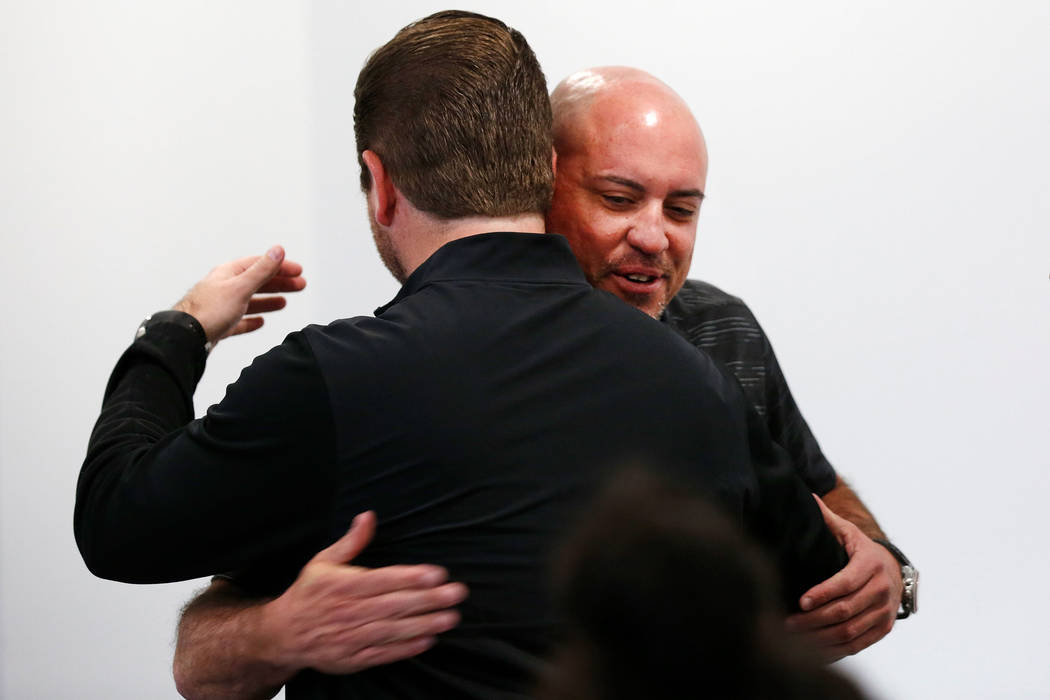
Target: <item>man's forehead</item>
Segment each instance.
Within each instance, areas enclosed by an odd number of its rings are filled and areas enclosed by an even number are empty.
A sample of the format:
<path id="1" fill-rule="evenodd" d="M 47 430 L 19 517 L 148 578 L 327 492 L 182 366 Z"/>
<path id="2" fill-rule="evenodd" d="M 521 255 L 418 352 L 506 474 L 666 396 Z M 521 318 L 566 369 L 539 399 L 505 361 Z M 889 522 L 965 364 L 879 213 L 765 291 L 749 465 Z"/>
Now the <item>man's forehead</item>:
<path id="1" fill-rule="evenodd" d="M 702 141 L 679 134 L 675 135 L 672 130 L 656 128 L 640 130 L 624 124 L 603 126 L 597 125 L 582 139 L 577 148 L 563 159 L 559 167 L 573 173 L 590 186 L 616 184 L 665 196 L 701 196 L 706 185 L 707 161 Z"/>

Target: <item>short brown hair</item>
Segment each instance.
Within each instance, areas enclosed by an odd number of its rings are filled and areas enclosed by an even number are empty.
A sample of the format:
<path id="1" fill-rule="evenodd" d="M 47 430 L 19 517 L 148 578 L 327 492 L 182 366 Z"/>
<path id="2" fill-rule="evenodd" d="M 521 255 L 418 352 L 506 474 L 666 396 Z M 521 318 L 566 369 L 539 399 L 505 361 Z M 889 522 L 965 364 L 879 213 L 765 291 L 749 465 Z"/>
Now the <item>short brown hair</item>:
<path id="1" fill-rule="evenodd" d="M 546 212 L 553 192 L 551 113 L 544 75 L 525 37 L 499 20 L 470 12 L 443 11 L 408 25 L 370 56 L 360 74 L 355 90 L 354 125 L 363 190 L 368 191 L 372 181 L 360 155 L 367 149 L 377 153 L 396 186 L 418 209 L 444 219 L 472 216 L 504 216 Z"/>

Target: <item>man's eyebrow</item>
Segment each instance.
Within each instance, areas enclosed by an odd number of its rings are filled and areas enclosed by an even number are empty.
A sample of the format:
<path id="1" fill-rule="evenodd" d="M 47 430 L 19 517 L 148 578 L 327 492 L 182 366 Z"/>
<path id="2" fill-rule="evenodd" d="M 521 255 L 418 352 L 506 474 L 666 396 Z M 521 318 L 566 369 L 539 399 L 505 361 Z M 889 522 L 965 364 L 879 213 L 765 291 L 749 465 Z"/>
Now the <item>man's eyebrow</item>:
<path id="1" fill-rule="evenodd" d="M 598 179 L 627 187 L 639 193 L 644 193 L 645 189 L 643 185 L 631 179 L 613 175 L 605 175 L 598 178 Z M 703 191 L 696 189 L 683 189 L 669 192 L 668 197 L 696 197 L 702 199 L 705 197 Z"/>

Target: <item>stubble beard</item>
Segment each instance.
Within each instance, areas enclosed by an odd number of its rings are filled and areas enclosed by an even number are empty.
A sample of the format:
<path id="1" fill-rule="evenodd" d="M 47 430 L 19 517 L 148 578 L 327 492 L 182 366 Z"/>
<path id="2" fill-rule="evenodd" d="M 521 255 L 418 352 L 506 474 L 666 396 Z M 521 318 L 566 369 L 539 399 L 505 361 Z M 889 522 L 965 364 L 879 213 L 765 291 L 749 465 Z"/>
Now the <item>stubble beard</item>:
<path id="1" fill-rule="evenodd" d="M 671 299 L 678 290 L 671 290 L 670 285 L 675 276 L 674 266 L 664 257 L 651 257 L 635 254 L 628 254 L 606 263 L 599 271 L 595 279 L 590 280 L 592 286 L 599 288 L 601 280 L 605 279 L 610 280 L 608 290 L 623 301 L 655 319 L 659 319 Z M 663 293 L 660 297 L 654 294 L 643 293 L 633 294 L 617 287 L 613 281 L 617 269 L 631 264 L 635 264 L 655 268 L 661 271 L 665 284 Z"/>
<path id="2" fill-rule="evenodd" d="M 397 254 L 395 247 L 387 234 L 380 229 L 374 221 L 370 221 L 370 226 L 376 248 L 384 265 L 399 283 L 403 284 L 407 278 L 404 267 L 401 262 Z"/>

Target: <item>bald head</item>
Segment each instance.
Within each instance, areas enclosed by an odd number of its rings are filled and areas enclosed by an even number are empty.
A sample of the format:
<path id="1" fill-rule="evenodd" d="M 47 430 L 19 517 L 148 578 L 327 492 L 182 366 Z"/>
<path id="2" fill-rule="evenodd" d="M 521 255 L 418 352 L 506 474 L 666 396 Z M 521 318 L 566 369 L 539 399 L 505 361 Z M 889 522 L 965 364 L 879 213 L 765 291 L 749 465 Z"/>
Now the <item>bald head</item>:
<path id="1" fill-rule="evenodd" d="M 603 66 L 582 70 L 567 77 L 558 84 L 551 95 L 553 118 L 554 145 L 559 154 L 567 154 L 579 145 L 585 127 L 594 109 L 620 120 L 623 128 L 654 127 L 660 118 L 673 120 L 695 127 L 705 164 L 707 160 L 706 146 L 700 128 L 685 101 L 663 81 L 640 69 L 623 66 Z"/>
<path id="2" fill-rule="evenodd" d="M 686 280 L 695 239 L 697 218 L 706 183 L 707 155 L 703 134 L 687 105 L 669 86 L 641 70 L 623 67 L 604 67 L 584 70 L 561 81 L 552 95 L 555 149 L 558 155 L 555 192 L 547 222 L 549 231 L 565 235 L 590 282 L 656 317 Z"/>

